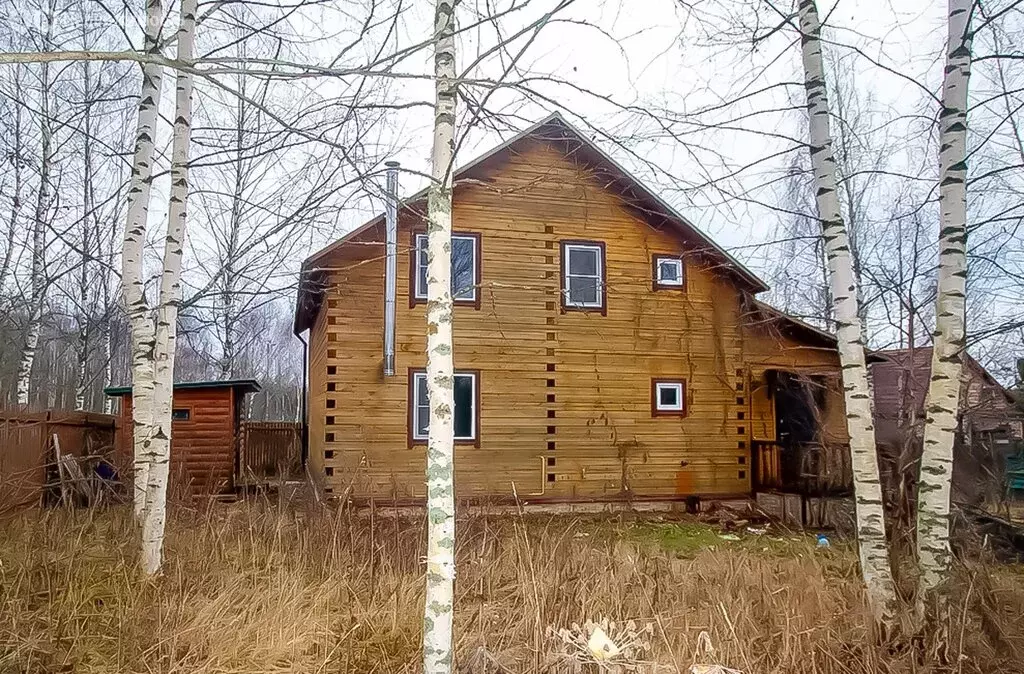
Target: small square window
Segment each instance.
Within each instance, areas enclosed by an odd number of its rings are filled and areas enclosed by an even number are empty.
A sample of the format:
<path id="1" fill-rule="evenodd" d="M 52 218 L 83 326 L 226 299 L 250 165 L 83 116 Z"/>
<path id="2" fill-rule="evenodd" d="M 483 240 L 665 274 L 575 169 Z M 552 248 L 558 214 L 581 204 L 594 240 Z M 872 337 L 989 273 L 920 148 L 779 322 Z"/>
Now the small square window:
<path id="1" fill-rule="evenodd" d="M 652 412 L 655 417 L 660 414 L 681 415 L 685 414 L 685 382 L 681 380 L 654 380 L 652 387 Z"/>
<path id="2" fill-rule="evenodd" d="M 190 421 L 190 408 L 176 408 L 172 410 L 172 421 Z"/>
<path id="3" fill-rule="evenodd" d="M 677 256 L 665 255 L 653 255 L 653 283 L 655 289 L 673 288 L 678 289 L 684 287 L 685 283 L 685 270 L 683 262 L 681 258 Z"/>

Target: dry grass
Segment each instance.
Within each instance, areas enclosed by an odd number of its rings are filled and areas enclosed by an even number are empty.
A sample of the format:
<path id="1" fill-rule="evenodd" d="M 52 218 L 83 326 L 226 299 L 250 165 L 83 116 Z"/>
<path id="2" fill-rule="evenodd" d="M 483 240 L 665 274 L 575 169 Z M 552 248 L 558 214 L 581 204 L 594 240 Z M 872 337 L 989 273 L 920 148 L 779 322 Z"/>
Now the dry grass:
<path id="1" fill-rule="evenodd" d="M 356 517 L 345 512 L 280 510 L 267 504 L 243 504 L 177 510 L 168 532 L 166 574 L 152 583 L 138 581 L 132 525 L 125 510 L 33 513 L 0 524 L 0 672 L 410 672 L 418 670 L 423 533 L 422 521 Z M 700 631 L 709 633 L 716 662 L 748 673 L 1007 672 L 1024 670 L 1024 577 L 1013 569 L 973 565 L 961 570 L 951 623 L 922 639 L 880 643 L 868 628 L 851 548 L 841 545 L 819 551 L 807 537 L 724 541 L 716 533 L 694 525 L 566 517 L 477 517 L 459 522 L 457 609 L 458 661 L 482 646 L 516 673 L 548 671 L 554 646 L 549 630 L 604 617 L 654 625 L 651 658 L 663 671 L 686 671 L 695 662 Z M 695 550 L 692 535 L 703 541 Z"/>

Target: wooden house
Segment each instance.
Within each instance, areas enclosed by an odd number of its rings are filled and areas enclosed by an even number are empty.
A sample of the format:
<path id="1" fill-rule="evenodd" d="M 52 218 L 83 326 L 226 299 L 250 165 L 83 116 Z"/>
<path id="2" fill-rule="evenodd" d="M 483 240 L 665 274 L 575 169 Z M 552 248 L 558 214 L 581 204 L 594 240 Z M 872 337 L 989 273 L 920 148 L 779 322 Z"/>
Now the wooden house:
<path id="1" fill-rule="evenodd" d="M 172 410 L 171 489 L 196 494 L 213 494 L 232 491 L 244 477 L 240 470 L 240 456 L 242 445 L 242 423 L 245 417 L 245 395 L 260 390 L 256 380 L 225 380 L 174 383 Z M 128 386 L 106 388 L 105 394 L 121 398 L 120 412 L 122 419 L 119 439 L 121 455 L 130 458 L 132 454 L 132 388 Z"/>
<path id="2" fill-rule="evenodd" d="M 831 469 L 842 471 L 847 442 L 835 338 L 757 301 L 766 285 L 586 137 L 556 113 L 455 172 L 453 256 L 456 461 L 457 497 L 538 501 L 653 499 L 740 495 L 814 472 L 822 480 Z M 302 268 L 295 322 L 296 335 L 309 330 L 309 469 L 335 495 L 413 502 L 423 498 L 426 431 L 424 233 L 425 192 L 397 203 L 393 167 L 388 211 L 307 259 Z"/>
<path id="3" fill-rule="evenodd" d="M 1024 414 L 1011 393 L 994 379 L 980 363 L 968 354 L 965 359 L 961 390 L 960 429 L 954 451 L 953 491 L 955 500 L 974 503 L 1001 498 L 1005 488 L 1007 461 L 1018 452 L 1024 433 Z M 899 470 L 908 471 L 907 482 L 916 481 L 917 463 L 920 457 L 925 414 L 925 399 L 930 380 L 932 353 L 931 346 L 912 349 L 876 351 L 870 357 L 875 407 L 876 438 L 882 459 L 883 479 L 884 484 L 899 484 Z"/>

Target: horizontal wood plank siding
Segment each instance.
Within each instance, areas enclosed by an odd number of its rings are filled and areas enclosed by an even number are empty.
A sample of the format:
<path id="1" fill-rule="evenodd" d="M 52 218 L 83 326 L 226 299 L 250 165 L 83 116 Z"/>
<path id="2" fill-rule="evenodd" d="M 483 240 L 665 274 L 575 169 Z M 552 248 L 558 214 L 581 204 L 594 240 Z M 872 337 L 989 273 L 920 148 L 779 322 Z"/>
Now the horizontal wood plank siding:
<path id="1" fill-rule="evenodd" d="M 511 157 L 486 182 L 456 186 L 454 229 L 481 234 L 481 307 L 456 306 L 454 319 L 455 367 L 480 371 L 481 443 L 456 447 L 456 480 L 458 496 L 537 497 L 577 498 L 676 497 L 692 494 L 740 494 L 750 490 L 750 439 L 774 435 L 774 418 L 764 381 L 764 371 L 778 367 L 834 371 L 838 363 L 834 351 L 810 348 L 745 319 L 741 294 L 734 284 L 671 234 L 651 228 L 583 168 L 550 146 L 537 143 Z M 396 377 L 382 378 L 383 246 L 355 244 L 339 248 L 328 260 L 330 288 L 311 335 L 311 463 L 322 467 L 329 487 L 336 493 L 392 498 L 423 497 L 424 447 L 407 445 L 407 370 L 425 367 L 425 307 L 398 298 Z M 561 311 L 561 240 L 603 241 L 607 266 L 606 311 Z M 651 417 L 651 378 L 686 380 L 686 417 Z M 653 253 L 683 256 L 687 282 L 686 291 L 653 292 L 651 257 Z M 408 252 L 409 230 L 420 222 L 405 211 L 400 219 L 399 260 Z M 398 264 L 399 296 L 409 288 L 409 264 Z M 367 230 L 361 242 L 382 242 L 383 231 Z"/>
<path id="2" fill-rule="evenodd" d="M 170 492 L 182 494 L 212 494 L 230 491 L 234 485 L 236 446 L 236 428 L 232 389 L 228 388 L 209 389 L 178 389 L 174 391 L 173 409 L 189 408 L 190 418 L 186 421 L 172 421 L 171 472 Z M 130 453 L 131 441 L 132 397 L 124 396 L 122 404 L 122 419 L 126 431 L 124 441 Z"/>

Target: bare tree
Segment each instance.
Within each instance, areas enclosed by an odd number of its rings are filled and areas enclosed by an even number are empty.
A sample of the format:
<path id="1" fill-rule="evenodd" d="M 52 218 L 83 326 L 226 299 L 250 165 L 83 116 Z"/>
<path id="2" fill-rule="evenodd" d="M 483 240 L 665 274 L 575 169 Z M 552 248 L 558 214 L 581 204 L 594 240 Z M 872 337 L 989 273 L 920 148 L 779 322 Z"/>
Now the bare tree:
<path id="1" fill-rule="evenodd" d="M 427 560 L 423 647 L 425 674 L 450 674 L 453 664 L 454 578 L 455 574 L 454 425 L 454 369 L 452 332 L 451 259 L 452 208 L 457 87 L 454 3 L 449 0 L 436 0 L 434 25 L 434 61 L 435 91 L 434 128 L 427 216 L 427 310 L 426 383 L 430 408 L 426 467 L 428 527 Z"/>
<path id="2" fill-rule="evenodd" d="M 40 137 L 40 159 L 38 184 L 32 232 L 31 274 L 30 279 L 31 293 L 28 310 L 28 318 L 17 386 L 17 399 L 20 406 L 27 407 L 29 403 L 31 376 L 42 326 L 43 306 L 47 284 L 46 276 L 46 235 L 50 227 L 51 191 L 53 157 L 53 131 L 51 115 L 51 77 L 50 64 L 44 61 L 40 66 L 39 111 Z M 55 6 L 53 0 L 48 0 L 43 11 L 44 28 L 40 47 L 43 52 L 52 49 Z"/>
<path id="3" fill-rule="evenodd" d="M 829 112 L 820 37 L 821 27 L 815 0 L 799 0 L 799 15 L 809 123 L 809 146 L 815 178 L 817 207 L 824 237 L 837 332 L 853 472 L 861 569 L 872 609 L 878 619 L 888 619 L 894 609 L 896 596 L 889 561 L 882 496 L 874 434 L 871 394 L 867 372 L 864 340 L 858 308 L 857 281 L 854 272 L 848 235 L 841 214 L 836 185 L 836 168 L 829 125 Z"/>
<path id="4" fill-rule="evenodd" d="M 926 417 L 918 492 L 917 548 L 921 573 L 919 587 L 921 597 L 929 593 L 947 578 L 950 561 L 949 521 L 953 450 L 958 427 L 964 352 L 966 346 L 967 212 L 967 133 L 968 83 L 970 78 L 972 49 L 971 16 L 974 3 L 970 0 L 948 0 L 948 38 L 940 120 L 940 189 L 941 222 L 939 234 L 938 288 L 931 374 L 925 405 Z"/>
<path id="5" fill-rule="evenodd" d="M 155 145 L 161 93 L 162 66 L 148 62 L 143 68 L 142 88 L 139 100 L 135 148 L 128 199 L 127 217 L 122 252 L 122 287 L 132 335 L 132 384 L 134 467 L 134 508 L 136 517 L 143 523 L 146 508 L 150 461 L 155 457 L 153 408 L 156 337 L 146 293 L 144 270 L 144 255 L 156 149 Z M 161 0 L 147 0 L 144 31 L 144 52 L 159 56 L 163 13 Z"/>

